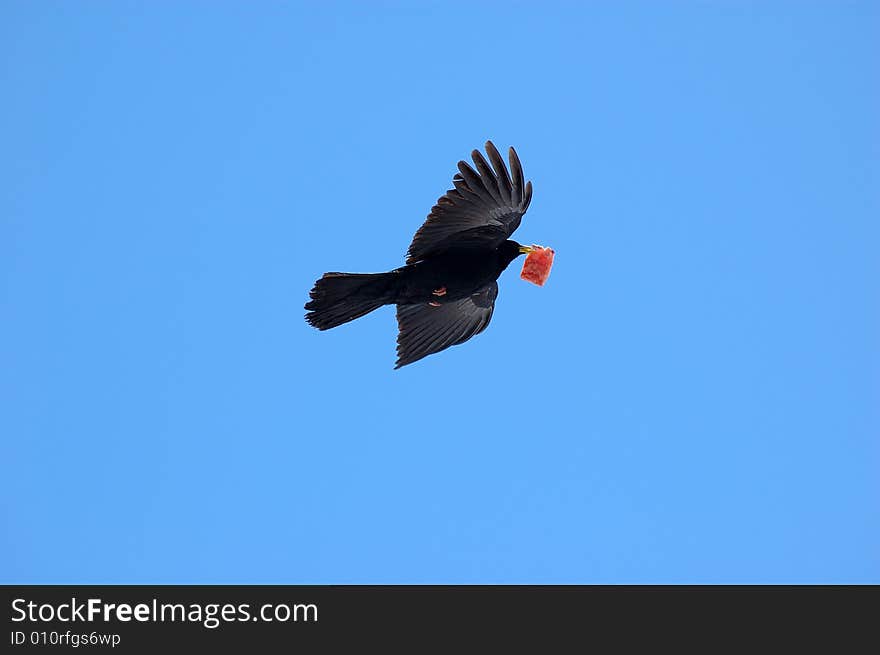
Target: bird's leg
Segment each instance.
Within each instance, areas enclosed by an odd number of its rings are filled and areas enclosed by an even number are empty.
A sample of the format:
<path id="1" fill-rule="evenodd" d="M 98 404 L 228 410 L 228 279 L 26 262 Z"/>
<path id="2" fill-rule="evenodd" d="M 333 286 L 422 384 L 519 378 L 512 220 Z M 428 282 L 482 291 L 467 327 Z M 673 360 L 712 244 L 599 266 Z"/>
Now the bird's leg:
<path id="1" fill-rule="evenodd" d="M 441 303 L 433 301 L 432 301 L 428 303 L 428 304 L 433 307 L 440 307 L 441 305 Z"/>
<path id="2" fill-rule="evenodd" d="M 437 289 L 432 292 L 432 295 L 440 297 L 446 295 L 447 291 L 446 287 L 444 286 Z"/>

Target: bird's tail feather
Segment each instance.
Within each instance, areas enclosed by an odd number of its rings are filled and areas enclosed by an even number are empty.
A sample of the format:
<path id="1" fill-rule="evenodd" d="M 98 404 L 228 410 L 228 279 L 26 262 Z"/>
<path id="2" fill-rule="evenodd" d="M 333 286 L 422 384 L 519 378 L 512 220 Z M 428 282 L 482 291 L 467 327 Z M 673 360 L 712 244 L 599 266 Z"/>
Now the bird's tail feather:
<path id="1" fill-rule="evenodd" d="M 331 272 L 323 274 L 310 292 L 310 301 L 304 306 L 308 312 L 305 316 L 308 323 L 320 330 L 327 330 L 358 318 L 390 302 L 387 298 L 391 282 L 391 273 L 360 274 Z"/>

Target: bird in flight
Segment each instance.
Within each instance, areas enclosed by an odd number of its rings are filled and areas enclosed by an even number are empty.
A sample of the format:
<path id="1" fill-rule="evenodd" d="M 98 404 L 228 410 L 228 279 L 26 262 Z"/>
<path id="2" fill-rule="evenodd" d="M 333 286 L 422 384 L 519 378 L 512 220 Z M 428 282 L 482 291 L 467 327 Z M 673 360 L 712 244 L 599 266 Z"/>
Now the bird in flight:
<path id="1" fill-rule="evenodd" d="M 451 189 L 439 198 L 424 223 L 416 233 L 406 255 L 405 266 L 383 273 L 351 273 L 329 272 L 316 281 L 306 305 L 306 322 L 320 330 L 327 330 L 358 318 L 386 304 L 395 304 L 398 324 L 396 369 L 468 340 L 486 329 L 491 319 L 498 291 L 497 278 L 518 255 L 547 251 L 552 261 L 552 250 L 534 246 L 523 246 L 509 238 L 519 226 L 532 198 L 532 183 L 524 181 L 522 166 L 514 147 L 509 149 L 509 171 L 491 140 L 485 146 L 488 161 L 478 149 L 471 152 L 475 168 L 461 160 Z M 549 262 L 544 277 L 549 274 Z"/>

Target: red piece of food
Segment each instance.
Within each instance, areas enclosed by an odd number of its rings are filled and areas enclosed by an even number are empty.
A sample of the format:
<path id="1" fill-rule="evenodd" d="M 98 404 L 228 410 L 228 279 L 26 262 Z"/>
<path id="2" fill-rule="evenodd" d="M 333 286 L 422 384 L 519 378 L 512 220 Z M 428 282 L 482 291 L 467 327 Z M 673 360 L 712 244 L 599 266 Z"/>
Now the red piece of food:
<path id="1" fill-rule="evenodd" d="M 533 246 L 533 250 L 527 256 L 521 272 L 521 278 L 542 287 L 548 279 L 553 262 L 555 251 L 549 247 Z"/>

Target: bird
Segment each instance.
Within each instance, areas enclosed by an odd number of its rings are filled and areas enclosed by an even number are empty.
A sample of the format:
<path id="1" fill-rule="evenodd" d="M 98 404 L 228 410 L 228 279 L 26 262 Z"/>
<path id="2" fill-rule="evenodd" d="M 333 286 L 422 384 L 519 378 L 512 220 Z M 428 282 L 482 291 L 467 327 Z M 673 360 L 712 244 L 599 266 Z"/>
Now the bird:
<path id="1" fill-rule="evenodd" d="M 305 306 L 307 323 L 321 331 L 331 329 L 363 316 L 385 305 L 395 304 L 398 327 L 396 370 L 468 340 L 484 331 L 490 323 L 498 293 L 497 279 L 513 260 L 542 247 L 521 245 L 510 238 L 520 225 L 532 199 L 532 183 L 525 181 L 520 159 L 513 147 L 508 150 L 509 171 L 492 140 L 485 143 L 486 157 L 476 148 L 471 154 L 474 166 L 459 160 L 452 182 L 453 187 L 438 199 L 424 222 L 415 234 L 406 254 L 404 266 L 384 273 L 358 273 L 328 272 L 315 282 Z"/>

